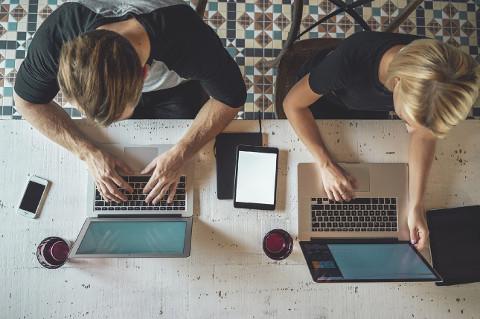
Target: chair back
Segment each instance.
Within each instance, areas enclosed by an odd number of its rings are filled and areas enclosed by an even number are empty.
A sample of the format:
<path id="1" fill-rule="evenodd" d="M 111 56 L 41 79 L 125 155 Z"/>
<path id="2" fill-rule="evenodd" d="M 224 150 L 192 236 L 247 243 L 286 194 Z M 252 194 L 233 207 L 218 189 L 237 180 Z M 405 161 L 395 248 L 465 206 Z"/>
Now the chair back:
<path id="1" fill-rule="evenodd" d="M 203 19 L 206 8 L 206 7 L 208 0 L 192 0 L 193 4 L 195 5 L 197 14 Z"/>
<path id="2" fill-rule="evenodd" d="M 276 114 L 278 119 L 285 119 L 286 117 L 283 108 L 283 101 L 291 88 L 295 85 L 298 72 L 305 62 L 312 58 L 316 54 L 321 51 L 327 49 L 334 48 L 342 41 L 341 39 L 327 38 L 322 38 L 318 39 L 310 39 L 294 42 L 281 58 L 278 68 L 277 78 L 275 86 L 275 98 Z"/>

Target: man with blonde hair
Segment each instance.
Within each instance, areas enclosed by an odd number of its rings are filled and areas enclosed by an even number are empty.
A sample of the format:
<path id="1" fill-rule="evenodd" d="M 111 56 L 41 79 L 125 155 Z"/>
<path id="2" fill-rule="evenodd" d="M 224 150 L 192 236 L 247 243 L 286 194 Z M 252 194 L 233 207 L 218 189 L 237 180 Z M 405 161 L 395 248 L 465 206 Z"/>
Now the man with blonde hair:
<path id="1" fill-rule="evenodd" d="M 428 236 L 428 229 L 425 216 L 424 199 L 427 178 L 434 156 L 436 139 L 444 137 L 451 128 L 466 118 L 478 96 L 480 80 L 479 66 L 472 57 L 456 48 L 438 41 L 410 35 L 374 32 L 359 32 L 343 41 L 336 49 L 319 52 L 312 60 L 307 62 L 299 75 L 300 79 L 287 95 L 284 101 L 285 113 L 296 132 L 320 165 L 323 184 L 329 199 L 337 201 L 350 200 L 353 196 L 355 181 L 335 163 L 323 143 L 314 118 L 333 118 L 346 115 L 352 110 L 361 115 L 367 111 L 394 111 L 404 121 L 411 136 L 409 151 L 409 208 L 408 223 L 411 241 L 420 249 L 424 247 Z"/>
<path id="2" fill-rule="evenodd" d="M 76 155 L 86 163 L 95 180 L 98 189 L 106 200 L 120 202 L 127 199 L 119 188 L 132 190 L 120 174 L 130 174 L 132 170 L 119 159 L 100 149 L 80 132 L 68 115 L 52 100 L 60 89 L 67 100 L 72 104 L 87 118 L 103 126 L 129 118 L 195 118 L 188 131 L 171 150 L 159 156 L 146 167 L 142 173 L 152 175 L 144 190 L 148 195 L 145 201 L 156 203 L 169 191 L 168 201 L 172 201 L 183 164 L 195 154 L 200 148 L 222 131 L 235 116 L 246 100 L 246 90 L 240 70 L 223 46 L 219 38 L 183 0 L 141 0 L 128 2 L 117 0 L 84 0 L 65 3 L 52 13 L 40 27 L 29 47 L 27 56 L 18 72 L 15 85 L 15 105 L 25 119 L 41 132 Z"/>

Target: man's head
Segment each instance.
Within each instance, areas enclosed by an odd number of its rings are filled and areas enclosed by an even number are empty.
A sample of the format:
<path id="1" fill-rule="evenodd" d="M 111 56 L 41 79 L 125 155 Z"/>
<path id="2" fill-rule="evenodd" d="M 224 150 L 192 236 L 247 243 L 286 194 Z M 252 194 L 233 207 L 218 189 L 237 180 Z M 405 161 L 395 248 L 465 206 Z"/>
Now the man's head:
<path id="1" fill-rule="evenodd" d="M 424 39 L 413 42 L 403 48 L 392 61 L 388 70 L 387 83 L 394 83 L 394 102 L 396 112 L 409 123 L 413 123 L 417 126 L 422 126 L 431 131 L 435 137 L 443 138 L 451 128 L 466 118 L 478 96 L 480 81 L 480 72 L 478 64 L 471 56 L 454 47 L 435 40 Z"/>
<path id="2" fill-rule="evenodd" d="M 95 30 L 82 35 L 64 44 L 60 54 L 58 81 L 60 88 L 66 99 L 77 107 L 87 118 L 96 122 L 101 125 L 106 126 L 119 119 L 129 117 L 140 98 L 144 80 L 144 73 L 137 53 L 128 40 L 115 32 L 103 30 Z"/>

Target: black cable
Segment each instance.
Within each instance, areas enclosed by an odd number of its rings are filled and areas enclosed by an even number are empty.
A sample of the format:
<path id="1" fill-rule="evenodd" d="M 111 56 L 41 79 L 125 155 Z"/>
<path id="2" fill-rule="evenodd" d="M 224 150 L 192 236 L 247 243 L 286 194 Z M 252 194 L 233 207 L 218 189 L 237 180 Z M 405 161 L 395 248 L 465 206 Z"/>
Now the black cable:
<path id="1" fill-rule="evenodd" d="M 259 129 L 260 136 L 261 134 L 262 136 L 262 117 L 261 119 L 262 114 L 260 110 L 258 112 Z"/>

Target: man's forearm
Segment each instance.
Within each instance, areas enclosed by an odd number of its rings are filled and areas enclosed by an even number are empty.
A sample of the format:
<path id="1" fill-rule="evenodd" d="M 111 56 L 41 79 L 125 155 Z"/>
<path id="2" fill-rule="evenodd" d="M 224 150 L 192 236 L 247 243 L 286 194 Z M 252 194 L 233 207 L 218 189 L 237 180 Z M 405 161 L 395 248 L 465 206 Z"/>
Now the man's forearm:
<path id="1" fill-rule="evenodd" d="M 50 139 L 73 153 L 83 160 L 87 154 L 88 150 L 93 149 L 93 145 L 82 133 L 64 110 L 59 107 L 56 103 L 52 102 L 48 104 L 42 104 L 34 105 L 27 102 L 17 96 L 15 99 L 16 107 L 25 119 L 35 128 Z"/>
<path id="2" fill-rule="evenodd" d="M 436 139 L 432 137 L 427 137 L 414 132 L 411 135 L 409 149 L 409 199 L 410 205 L 417 206 L 423 205 L 425 191 L 429 173 L 434 158 L 436 143 Z"/>
<path id="3" fill-rule="evenodd" d="M 190 158 L 197 152 L 207 143 L 224 130 L 227 125 L 232 121 L 240 109 L 230 107 L 221 102 L 211 98 L 203 106 L 193 122 L 191 127 L 178 143 L 175 147 L 176 151 L 180 152 L 181 156 L 186 160 Z"/>

